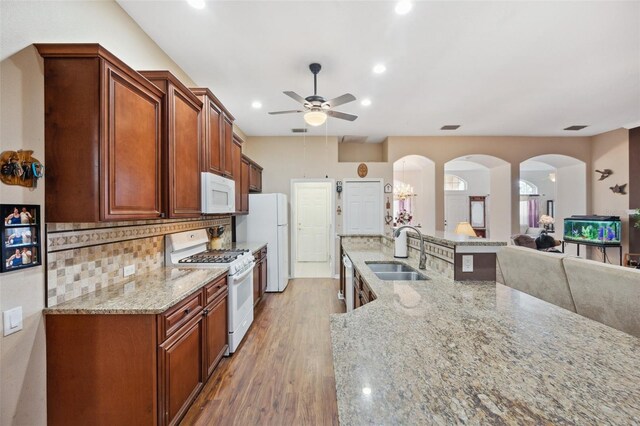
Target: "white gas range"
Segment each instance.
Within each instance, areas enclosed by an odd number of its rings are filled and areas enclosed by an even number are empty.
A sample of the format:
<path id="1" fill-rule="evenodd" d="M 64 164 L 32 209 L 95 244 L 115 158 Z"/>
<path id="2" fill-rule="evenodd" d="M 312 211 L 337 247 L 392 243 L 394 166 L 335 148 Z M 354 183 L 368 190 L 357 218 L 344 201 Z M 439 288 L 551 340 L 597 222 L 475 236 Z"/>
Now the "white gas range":
<path id="1" fill-rule="evenodd" d="M 234 353 L 253 321 L 253 269 L 255 264 L 253 256 L 248 250 L 236 249 L 207 250 L 209 239 L 206 229 L 190 231 L 167 235 L 166 239 L 165 256 L 167 266 L 200 268 L 217 267 L 228 267 L 228 285 L 229 289 L 228 308 L 228 341 L 230 353 Z"/>

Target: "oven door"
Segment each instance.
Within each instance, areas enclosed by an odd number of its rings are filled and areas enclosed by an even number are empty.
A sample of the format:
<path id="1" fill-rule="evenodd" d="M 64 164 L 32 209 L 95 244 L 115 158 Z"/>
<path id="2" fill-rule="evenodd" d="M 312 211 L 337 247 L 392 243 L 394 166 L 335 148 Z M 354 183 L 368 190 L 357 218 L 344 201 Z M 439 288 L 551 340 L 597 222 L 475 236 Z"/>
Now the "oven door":
<path id="1" fill-rule="evenodd" d="M 229 332 L 234 333 L 253 312 L 253 271 L 255 262 L 252 262 L 250 267 L 239 273 L 229 276 L 229 312 L 228 316 L 229 324 Z"/>
<path id="2" fill-rule="evenodd" d="M 202 194 L 201 198 L 202 206 L 202 210 L 203 214 L 231 213 L 235 212 L 235 181 L 207 172 L 201 172 L 201 182 Z"/>

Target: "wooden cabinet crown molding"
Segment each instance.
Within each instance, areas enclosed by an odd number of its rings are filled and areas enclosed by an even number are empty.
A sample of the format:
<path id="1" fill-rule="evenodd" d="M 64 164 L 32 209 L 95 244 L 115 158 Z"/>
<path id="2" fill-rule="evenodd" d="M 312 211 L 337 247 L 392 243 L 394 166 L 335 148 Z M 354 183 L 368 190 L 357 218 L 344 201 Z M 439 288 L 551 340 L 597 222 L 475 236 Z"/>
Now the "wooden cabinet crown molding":
<path id="1" fill-rule="evenodd" d="M 150 80 L 164 80 L 168 81 L 181 91 L 183 95 L 188 97 L 192 102 L 196 104 L 202 109 L 203 103 L 201 99 L 181 82 L 177 77 L 167 70 L 142 70 L 137 72 L 141 74 L 146 78 Z"/>
<path id="2" fill-rule="evenodd" d="M 68 59 L 73 58 L 100 58 L 106 60 L 127 73 L 129 77 L 149 90 L 160 96 L 165 95 L 164 91 L 159 88 L 151 82 L 99 44 L 95 43 L 36 43 L 34 46 L 42 57 L 51 59 L 60 58 L 64 58 Z"/>
<path id="3" fill-rule="evenodd" d="M 193 88 L 189 89 L 197 96 L 205 96 L 212 100 L 222 111 L 227 118 L 231 121 L 235 121 L 234 117 L 219 99 L 213 94 L 209 88 Z"/>

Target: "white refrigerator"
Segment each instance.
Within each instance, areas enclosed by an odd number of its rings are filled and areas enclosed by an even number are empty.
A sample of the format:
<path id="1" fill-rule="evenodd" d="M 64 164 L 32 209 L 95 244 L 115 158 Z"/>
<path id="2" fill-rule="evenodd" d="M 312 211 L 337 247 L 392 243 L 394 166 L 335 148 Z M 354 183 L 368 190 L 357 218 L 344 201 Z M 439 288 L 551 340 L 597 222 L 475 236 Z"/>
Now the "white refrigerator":
<path id="1" fill-rule="evenodd" d="M 264 242 L 268 243 L 267 267 L 268 271 L 267 292 L 280 292 L 284 291 L 288 283 L 289 278 L 288 215 L 287 198 L 285 194 L 276 193 L 272 194 L 249 194 L 249 214 L 245 216 L 238 216 L 236 220 L 236 241 Z"/>

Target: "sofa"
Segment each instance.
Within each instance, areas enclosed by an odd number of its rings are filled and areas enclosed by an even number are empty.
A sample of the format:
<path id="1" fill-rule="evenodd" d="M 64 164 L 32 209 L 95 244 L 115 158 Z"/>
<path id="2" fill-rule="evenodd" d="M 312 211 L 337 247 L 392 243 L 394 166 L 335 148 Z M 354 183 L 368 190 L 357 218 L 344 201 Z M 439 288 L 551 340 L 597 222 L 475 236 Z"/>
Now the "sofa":
<path id="1" fill-rule="evenodd" d="M 637 337 L 640 337 L 640 274 L 640 270 L 585 259 L 564 254 L 548 253 L 515 246 L 500 247 L 497 253 L 497 261 L 503 284 L 553 304 Z"/>

